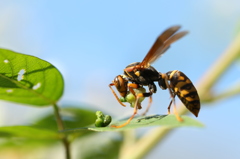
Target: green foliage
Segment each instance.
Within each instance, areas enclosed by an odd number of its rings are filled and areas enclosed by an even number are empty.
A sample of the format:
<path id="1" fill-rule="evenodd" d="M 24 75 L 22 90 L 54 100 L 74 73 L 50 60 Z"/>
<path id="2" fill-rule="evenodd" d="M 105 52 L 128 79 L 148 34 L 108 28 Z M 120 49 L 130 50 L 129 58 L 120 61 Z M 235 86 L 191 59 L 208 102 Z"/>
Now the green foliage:
<path id="1" fill-rule="evenodd" d="M 77 142 L 80 144 L 76 145 L 79 150 L 78 153 L 78 158 L 85 159 L 117 159 L 118 157 L 120 148 L 122 144 L 122 138 L 119 133 L 111 132 L 108 132 L 104 133 L 95 133 L 87 136 L 76 141 Z"/>
<path id="2" fill-rule="evenodd" d="M 64 108 L 60 109 L 60 113 L 65 129 L 72 129 L 78 127 L 86 127 L 90 125 L 93 125 L 95 121 L 95 112 L 91 110 L 85 109 L 80 108 L 76 106 L 67 106 Z M 58 132 L 58 128 L 56 124 L 56 119 L 54 115 L 55 114 L 50 113 L 45 116 L 41 118 L 40 118 L 34 122 L 33 126 L 37 128 L 44 129 L 48 129 L 53 131 Z M 70 138 L 72 142 L 75 139 L 89 134 L 93 132 L 87 131 L 80 131 L 78 132 L 77 132 L 70 134 L 69 138 Z"/>
<path id="3" fill-rule="evenodd" d="M 80 106 L 77 106 L 65 105 L 63 109 L 62 107 L 60 110 L 60 114 L 62 118 L 65 128 L 65 129 L 69 129 L 79 127 L 84 127 L 90 125 L 92 125 L 95 121 L 95 112 L 91 110 L 85 109 L 80 108 Z M 59 131 L 58 130 L 56 123 L 56 119 L 53 113 L 48 113 L 50 114 L 47 114 L 43 117 L 38 119 L 34 122 L 34 126 L 38 128 L 42 128 L 51 130 L 55 131 Z"/>
<path id="4" fill-rule="evenodd" d="M 142 116 L 136 117 L 127 125 L 121 128 L 115 128 L 111 127 L 111 125 L 107 127 L 88 127 L 71 129 L 62 131 L 62 132 L 66 133 L 67 132 L 75 132 L 82 131 L 86 129 L 94 131 L 121 131 L 126 130 L 139 128 L 143 127 L 156 126 L 167 126 L 171 128 L 176 127 L 188 127 L 192 126 L 197 127 L 203 127 L 203 124 L 194 119 L 187 116 L 182 116 L 182 117 L 184 121 L 183 122 L 179 122 L 176 118 L 175 115 L 151 115 L 149 116 Z M 124 123 L 128 120 L 128 119 L 129 118 L 118 121 L 115 121 L 111 124 L 116 125 L 120 125 Z"/>
<path id="5" fill-rule="evenodd" d="M 47 62 L 36 57 L 22 54 L 18 53 L 5 49 L 0 49 L 0 99 L 26 104 L 32 104 L 30 105 L 40 106 L 53 104 L 57 102 L 63 93 L 63 88 L 64 84 L 62 75 L 60 73 L 54 66 Z"/>
<path id="6" fill-rule="evenodd" d="M 116 133 L 113 131 L 122 131 L 144 127 L 157 126 L 165 126 L 171 128 L 188 126 L 203 127 L 203 124 L 187 116 L 183 116 L 184 121 L 182 122 L 177 121 L 175 115 L 159 115 L 135 117 L 131 122 L 131 123 L 122 128 L 115 128 L 108 126 L 111 122 L 111 116 L 102 114 L 99 110 L 96 115 L 94 111 L 73 106 L 66 106 L 60 110 L 56 104 L 63 93 L 64 85 L 63 78 L 61 74 L 52 64 L 33 56 L 21 54 L 5 49 L 0 49 L 0 99 L 23 104 L 28 104 L 36 106 L 52 105 L 54 109 L 54 113 L 50 113 L 35 120 L 32 125 L 24 126 L 8 126 L 0 127 L 0 138 L 6 140 L 0 145 L 5 148 L 10 145 L 14 145 L 16 149 L 19 141 L 22 143 L 21 148 L 25 146 L 30 149 L 34 149 L 32 145 L 45 146 L 54 144 L 62 140 L 66 153 L 66 158 L 70 159 L 70 143 L 76 140 L 83 140 L 84 146 L 85 148 L 88 143 L 88 149 L 78 155 L 82 158 L 115 158 L 120 153 L 121 141 L 115 139 Z M 131 106 L 134 106 L 136 100 L 134 95 L 130 91 L 127 96 L 121 101 L 130 103 Z M 103 136 L 99 135 L 98 131 L 105 131 L 105 133 L 115 133 L 114 137 L 110 137 L 108 134 Z M 119 121 L 114 121 L 112 125 L 119 125 L 127 121 L 127 118 Z M 146 92 L 144 88 L 134 89 L 136 94 Z M 141 103 L 145 98 L 140 98 L 138 103 Z M 92 137 L 97 139 L 91 141 Z M 95 123 L 97 127 L 93 127 Z M 118 135 L 122 138 L 122 134 Z M 7 139 L 12 139 L 8 141 Z"/>
<path id="7" fill-rule="evenodd" d="M 0 137 L 14 137 L 23 138 L 40 139 L 60 139 L 61 137 L 61 135 L 54 131 L 49 130 L 45 129 L 40 129 L 28 126 L 8 126 L 4 127 L 0 127 Z"/>
<path id="8" fill-rule="evenodd" d="M 33 125 L 27 126 L 10 126 L 0 127 L 0 138 L 11 137 L 35 139 L 58 139 L 58 140 L 62 138 L 62 133 L 58 133 L 57 127 L 56 126 L 56 122 L 55 118 L 53 114 L 49 114 L 37 120 Z M 86 126 L 91 125 L 94 123 L 95 115 L 94 111 L 87 110 L 83 109 L 80 109 L 76 107 L 69 107 L 67 108 L 63 108 L 61 111 L 62 118 L 64 123 L 67 128 L 83 127 Z M 78 136 L 85 134 L 90 131 L 84 131 L 80 133 L 78 133 Z"/>

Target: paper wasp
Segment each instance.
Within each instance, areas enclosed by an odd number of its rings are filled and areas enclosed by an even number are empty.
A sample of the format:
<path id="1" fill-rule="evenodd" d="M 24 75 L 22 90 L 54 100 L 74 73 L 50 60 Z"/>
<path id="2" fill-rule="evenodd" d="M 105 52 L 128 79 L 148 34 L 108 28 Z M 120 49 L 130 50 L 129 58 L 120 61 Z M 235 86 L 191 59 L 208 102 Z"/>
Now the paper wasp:
<path id="1" fill-rule="evenodd" d="M 141 109 L 141 105 L 139 102 L 139 97 L 149 97 L 150 101 L 147 110 L 148 110 L 152 101 L 152 94 L 156 93 L 157 89 L 155 83 L 153 82 L 157 82 L 161 89 L 168 89 L 170 93 L 172 99 L 168 107 L 168 113 L 170 113 L 170 108 L 172 103 L 174 103 L 174 113 L 179 121 L 182 121 L 176 110 L 175 101 L 176 94 L 182 102 L 190 112 L 191 112 L 197 117 L 200 110 L 200 100 L 196 89 L 193 84 L 187 76 L 183 73 L 177 70 L 171 71 L 164 73 L 159 72 L 153 67 L 150 65 L 154 62 L 169 48 L 171 44 L 184 36 L 189 32 L 185 31 L 178 32 L 181 26 L 173 26 L 164 31 L 157 39 L 145 57 L 142 62 L 136 62 L 129 65 L 124 69 L 124 74 L 116 76 L 112 83 L 108 84 L 111 90 L 118 101 L 122 106 L 125 106 L 119 99 L 114 91 L 111 86 L 115 86 L 118 91 L 121 97 L 125 97 L 129 90 L 136 98 L 133 115 L 124 124 L 117 126 L 113 125 L 111 127 L 120 128 L 128 124 L 134 117 L 137 113 L 138 109 Z M 134 89 L 138 89 L 144 86 L 148 86 L 150 92 L 135 94 Z"/>

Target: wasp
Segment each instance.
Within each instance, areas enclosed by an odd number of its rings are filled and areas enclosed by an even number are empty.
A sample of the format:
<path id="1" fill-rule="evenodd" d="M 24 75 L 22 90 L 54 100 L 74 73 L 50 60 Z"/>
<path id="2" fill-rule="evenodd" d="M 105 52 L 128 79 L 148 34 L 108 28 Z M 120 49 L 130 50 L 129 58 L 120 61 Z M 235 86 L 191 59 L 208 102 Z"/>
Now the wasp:
<path id="1" fill-rule="evenodd" d="M 112 127 L 119 128 L 123 127 L 128 124 L 134 117 L 137 113 L 138 109 L 141 109 L 141 104 L 138 100 L 142 97 L 149 97 L 149 103 L 147 109 L 145 113 L 147 112 L 152 102 L 152 94 L 157 92 L 157 88 L 154 82 L 158 82 L 159 87 L 164 90 L 168 89 L 171 97 L 171 101 L 168 107 L 168 114 L 170 114 L 170 109 L 173 102 L 174 104 L 174 113 L 178 121 L 182 121 L 182 118 L 178 114 L 176 110 L 175 101 L 175 96 L 177 96 L 190 112 L 191 112 L 197 117 L 200 110 L 200 101 L 199 96 L 196 89 L 191 81 L 183 72 L 176 70 L 165 73 L 158 72 L 151 64 L 156 61 L 159 57 L 169 49 L 170 45 L 184 36 L 189 32 L 183 31 L 179 32 L 180 26 L 173 26 L 164 31 L 157 39 L 147 54 L 141 62 L 137 62 L 129 64 L 124 70 L 124 74 L 116 76 L 114 80 L 109 85 L 112 92 L 118 101 L 122 106 L 125 106 L 119 99 L 112 86 L 115 86 L 121 97 L 125 97 L 130 92 L 135 96 L 136 100 L 134 107 L 134 111 L 132 115 L 124 124 L 116 126 L 117 125 L 112 125 Z M 142 87 L 147 86 L 150 92 L 145 92 L 136 94 L 134 89 L 144 88 Z"/>

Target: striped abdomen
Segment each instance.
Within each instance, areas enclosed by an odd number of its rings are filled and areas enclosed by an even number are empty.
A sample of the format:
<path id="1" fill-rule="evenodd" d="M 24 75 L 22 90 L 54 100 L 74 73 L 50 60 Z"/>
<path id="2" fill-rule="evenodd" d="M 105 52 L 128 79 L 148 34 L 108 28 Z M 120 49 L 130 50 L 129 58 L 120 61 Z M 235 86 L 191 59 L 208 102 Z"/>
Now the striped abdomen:
<path id="1" fill-rule="evenodd" d="M 170 86 L 171 88 L 176 94 L 182 102 L 187 108 L 190 111 L 197 117 L 200 110 L 200 100 L 196 89 L 190 79 L 183 73 L 179 71 L 175 70 L 176 71 L 170 71 L 167 73 L 168 79 L 170 82 Z"/>

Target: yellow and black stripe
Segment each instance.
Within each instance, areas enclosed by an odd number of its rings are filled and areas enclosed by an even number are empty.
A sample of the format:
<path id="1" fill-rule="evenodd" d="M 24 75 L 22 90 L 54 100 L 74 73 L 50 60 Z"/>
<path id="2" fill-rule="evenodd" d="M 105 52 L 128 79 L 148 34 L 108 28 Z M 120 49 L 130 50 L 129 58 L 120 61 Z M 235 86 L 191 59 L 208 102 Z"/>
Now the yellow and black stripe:
<path id="1" fill-rule="evenodd" d="M 170 82 L 170 86 L 171 88 L 176 94 L 189 111 L 190 111 L 197 117 L 200 110 L 200 99 L 196 89 L 190 79 L 183 73 L 177 70 L 173 70 L 175 71 L 170 71 L 166 73 Z"/>

